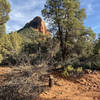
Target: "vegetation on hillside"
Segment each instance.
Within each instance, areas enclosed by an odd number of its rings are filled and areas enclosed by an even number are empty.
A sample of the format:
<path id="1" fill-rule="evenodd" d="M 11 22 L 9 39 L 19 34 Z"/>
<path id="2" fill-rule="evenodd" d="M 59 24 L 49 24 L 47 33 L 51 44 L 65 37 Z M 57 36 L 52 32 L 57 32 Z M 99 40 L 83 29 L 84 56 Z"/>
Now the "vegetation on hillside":
<path id="1" fill-rule="evenodd" d="M 42 9 L 42 14 L 45 19 L 48 23 L 50 29 L 53 34 L 52 36 L 46 36 L 41 33 L 36 31 L 30 26 L 29 27 L 25 27 L 16 32 L 12 32 L 9 34 L 5 34 L 5 29 L 6 28 L 2 28 L 4 33 L 4 34 L 0 34 L 0 63 L 3 64 L 14 64 L 12 65 L 21 64 L 34 64 L 38 63 L 47 62 L 47 64 L 52 65 L 55 67 L 59 65 L 61 65 L 62 68 L 66 68 L 66 66 L 70 65 L 74 67 L 74 68 L 78 68 L 80 65 L 83 69 L 88 68 L 92 68 L 90 69 L 96 68 L 100 68 L 99 57 L 100 59 L 100 38 L 99 36 L 96 40 L 96 35 L 91 28 L 85 27 L 83 23 L 84 23 L 84 19 L 86 18 L 85 10 L 84 8 L 80 8 L 80 2 L 77 0 L 47 0 L 43 10 Z M 2 27 L 3 27 L 6 22 L 7 22 L 9 17 L 8 14 L 10 11 L 10 4 L 5 0 L 1 0 L 0 2 L 2 5 L 0 15 L 0 28 L 2 24 Z"/>
<path id="2" fill-rule="evenodd" d="M 96 39 L 96 35 L 91 28 L 89 28 L 85 27 L 83 23 L 84 23 L 84 19 L 86 18 L 85 10 L 84 8 L 80 8 L 80 4 L 79 0 L 47 0 L 47 1 L 43 10 L 42 9 L 42 13 L 46 20 L 49 24 L 51 31 L 55 33 L 54 36 L 59 42 L 60 44 L 59 54 L 57 54 L 57 57 L 60 57 L 61 62 L 62 66 L 73 65 L 75 67 L 82 66 L 84 68 L 90 68 L 100 66 L 100 65 L 95 62 L 96 64 L 95 66 L 90 59 L 91 57 L 93 58 L 95 56 L 94 51 L 95 51 L 94 48 L 96 48 L 95 43 Z"/>

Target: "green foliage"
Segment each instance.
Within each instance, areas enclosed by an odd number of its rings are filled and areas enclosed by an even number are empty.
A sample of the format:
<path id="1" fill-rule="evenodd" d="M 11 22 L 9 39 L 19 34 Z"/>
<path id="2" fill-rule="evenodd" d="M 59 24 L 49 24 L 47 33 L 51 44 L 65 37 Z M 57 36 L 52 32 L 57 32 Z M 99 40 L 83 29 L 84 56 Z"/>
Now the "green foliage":
<path id="1" fill-rule="evenodd" d="M 0 53 L 2 53 L 2 55 L 6 56 L 7 55 L 11 55 L 18 54 L 21 48 L 21 41 L 22 41 L 20 36 L 15 32 L 16 33 L 7 34 L 9 35 L 3 34 L 1 35 L 0 40 Z"/>
<path id="2" fill-rule="evenodd" d="M 83 71 L 82 67 L 76 67 L 76 68 L 71 65 L 67 65 L 69 66 L 65 67 L 63 73 L 62 71 L 62 76 L 67 77 L 75 75 L 80 75 Z"/>
<path id="3" fill-rule="evenodd" d="M 50 27 L 49 27 L 54 34 L 55 32 L 55 38 L 58 39 L 59 42 L 57 43 L 60 43 L 60 48 L 56 56 L 55 58 L 54 56 L 54 62 L 60 63 L 60 64 L 65 66 L 70 64 L 74 66 L 82 66 L 83 68 L 87 68 L 87 66 L 91 67 L 93 65 L 92 62 L 94 62 L 89 60 L 93 54 L 94 47 L 94 43 L 96 35 L 92 30 L 91 28 L 86 28 L 83 23 L 83 22 L 86 17 L 85 10 L 84 8 L 80 8 L 80 4 L 79 0 L 47 0 L 46 4 L 45 5 L 43 10 L 42 11 L 43 16 L 45 17 L 46 21 L 48 21 Z M 64 70 L 64 73 L 68 75 L 73 74 L 75 72 L 81 72 L 82 70 L 83 69 L 79 68 L 77 70 L 70 72 L 69 70 L 73 67 L 69 66 L 71 67 L 66 67 L 68 68 Z"/>
<path id="4" fill-rule="evenodd" d="M 35 62 L 36 64 L 38 60 L 39 62 L 40 60 L 40 62 L 45 60 L 45 62 L 49 55 L 50 50 L 49 52 L 51 39 L 48 38 L 42 41 L 42 39 L 43 38 L 39 38 L 41 39 L 39 42 L 37 38 L 37 40 L 36 39 L 34 43 L 34 41 L 31 43 L 27 43 L 23 45 L 23 51 L 22 52 L 26 53 L 29 57 L 30 59 L 31 57 L 31 62 L 30 60 L 31 64 Z M 46 37 L 45 36 L 45 38 L 46 38 Z M 36 41 L 37 41 L 37 42 L 36 42 Z"/>
<path id="5" fill-rule="evenodd" d="M 82 67 L 78 67 L 76 70 L 77 73 L 81 73 L 83 71 Z"/>
<path id="6" fill-rule="evenodd" d="M 72 65 L 68 65 L 65 70 L 69 71 L 70 72 L 74 71 L 74 67 L 73 69 Z"/>
<path id="7" fill-rule="evenodd" d="M 71 61 L 76 58 L 77 59 L 79 59 L 79 57 L 86 57 L 90 56 L 93 52 L 93 41 L 95 37 L 95 33 L 90 28 L 88 29 L 84 26 L 83 22 L 86 17 L 85 10 L 84 8 L 80 8 L 80 4 L 79 0 L 47 0 L 46 4 L 45 5 L 43 11 L 42 9 L 42 13 L 46 20 L 49 24 L 50 27 L 49 27 L 54 34 L 55 32 L 55 36 L 57 40 L 58 39 L 60 43 L 60 56 L 62 60 L 63 63 Z M 91 48 L 88 48 L 89 47 Z"/>
<path id="8" fill-rule="evenodd" d="M 9 19 L 9 15 L 8 15 L 10 11 L 10 5 L 8 1 L 6 0 L 0 0 L 0 34 L 5 33 L 5 24 Z"/>
<path id="9" fill-rule="evenodd" d="M 91 69 L 100 69 L 100 54 L 94 54 L 96 55 L 92 55 L 90 59 Z"/>
<path id="10" fill-rule="evenodd" d="M 100 54 L 100 35 L 99 33 L 97 41 L 95 42 L 94 53 L 96 54 Z"/>
<path id="11" fill-rule="evenodd" d="M 0 36 L 0 54 L 2 54 L 3 57 L 3 59 L 5 61 L 6 64 L 7 59 L 9 59 L 9 58 L 13 60 L 12 57 L 14 57 L 20 53 L 22 46 L 21 44 L 22 44 L 22 40 L 21 37 L 19 36 L 19 34 L 17 34 L 16 32 L 14 32 L 7 35 L 7 34 L 3 34 Z M 6 61 L 5 60 L 6 60 Z"/>
<path id="12" fill-rule="evenodd" d="M 67 65 L 69 66 L 65 67 L 63 73 L 61 74 L 65 77 L 73 75 L 74 71 L 75 71 L 74 67 L 71 66 L 73 65 Z"/>
<path id="13" fill-rule="evenodd" d="M 54 63 L 55 65 L 59 64 L 64 66 L 68 65 L 64 70 L 63 75 L 66 76 L 70 76 L 74 74 L 75 73 L 81 73 L 85 67 L 93 68 L 92 67 L 92 66 L 96 67 L 100 67 L 100 60 L 99 62 L 100 56 L 100 37 L 95 41 L 96 34 L 93 32 L 91 28 L 86 28 L 83 23 L 83 22 L 86 17 L 85 10 L 84 8 L 80 8 L 80 4 L 79 0 L 47 0 L 43 10 L 42 11 L 43 16 L 49 24 L 49 27 L 53 34 L 53 37 L 49 36 L 46 36 L 41 33 L 36 31 L 31 27 L 25 27 L 17 32 L 13 32 L 9 34 L 0 34 L 0 63 L 4 62 L 16 64 L 17 63 L 23 63 L 21 64 L 29 63 L 33 64 L 34 63 L 38 63 L 42 61 L 47 61 L 52 65 L 51 63 Z M 0 0 L 0 33 L 6 33 L 5 30 L 5 23 L 9 20 L 10 4 L 6 1 L 8 0 Z M 78 67 L 78 66 L 82 66 L 83 67 Z"/>
<path id="14" fill-rule="evenodd" d="M 27 28 L 24 28 L 18 31 L 19 35 L 22 37 L 23 41 L 23 43 L 33 43 L 33 42 L 38 44 L 38 42 L 45 41 L 46 37 L 49 37 L 47 36 L 46 36 L 41 33 L 36 31 L 31 27 Z"/>
<path id="15" fill-rule="evenodd" d="M 6 0 L 0 0 L 0 24 L 3 24 L 7 22 L 9 18 L 9 15 L 8 15 L 10 11 L 10 5 L 8 1 Z"/>
<path id="16" fill-rule="evenodd" d="M 1 25 L 0 26 L 0 34 L 5 34 L 6 32 L 5 24 Z"/>
<path id="17" fill-rule="evenodd" d="M 9 34 L 8 37 L 11 44 L 12 50 L 10 52 L 12 55 L 17 54 L 21 51 L 22 47 L 22 39 L 18 33 L 17 32 L 13 32 Z"/>
<path id="18" fill-rule="evenodd" d="M 84 64 L 88 67 L 86 68 L 96 69 L 100 69 L 100 60 L 99 62 L 100 58 L 100 37 L 98 37 L 98 39 L 94 41 L 92 49 L 93 50 L 92 54 L 87 58 L 89 59 L 86 59 L 86 63 Z"/>
<path id="19" fill-rule="evenodd" d="M 19 31 L 18 32 L 21 37 L 22 37 L 23 45 L 23 47 L 24 45 L 23 50 L 29 54 L 33 53 L 31 52 L 35 53 L 39 50 L 39 46 L 41 49 L 41 46 L 43 46 L 47 40 L 47 39 L 51 38 L 50 37 L 43 35 L 43 34 L 36 31 L 34 31 L 34 29 L 30 27 L 29 28 L 25 28 Z"/>
<path id="20" fill-rule="evenodd" d="M 30 27 L 28 28 L 24 28 L 18 31 L 19 34 L 22 38 L 22 45 L 23 43 L 22 52 L 20 53 L 25 54 L 26 54 L 26 55 L 29 60 L 28 62 L 30 62 L 30 64 L 34 64 L 35 62 L 35 64 L 43 61 L 47 59 L 49 54 L 49 48 L 50 50 L 52 40 L 50 36 L 43 35 L 43 34 L 34 30 L 34 29 Z"/>
<path id="21" fill-rule="evenodd" d="M 0 54 L 0 63 L 1 63 L 3 59 L 2 54 Z"/>
<path id="22" fill-rule="evenodd" d="M 3 33 L 0 37 L 0 53 L 4 56 L 9 55 L 12 48 L 11 42 L 9 40 L 8 35 L 4 34 Z"/>
<path id="23" fill-rule="evenodd" d="M 97 66 L 97 69 L 100 69 L 100 54 L 95 56 L 94 57 L 93 64 L 96 68 Z"/>

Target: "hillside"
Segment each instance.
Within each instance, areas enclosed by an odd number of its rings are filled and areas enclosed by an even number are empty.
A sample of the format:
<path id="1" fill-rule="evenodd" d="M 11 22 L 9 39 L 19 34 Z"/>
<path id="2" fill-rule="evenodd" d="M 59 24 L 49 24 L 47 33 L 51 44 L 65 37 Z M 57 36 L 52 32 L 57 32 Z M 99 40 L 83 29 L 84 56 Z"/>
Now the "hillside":
<path id="1" fill-rule="evenodd" d="M 19 31 L 18 32 L 22 38 L 24 40 L 26 40 L 24 41 L 29 43 L 32 42 L 32 41 L 37 39 L 38 38 L 44 37 L 44 35 L 42 33 L 35 31 L 36 30 L 31 27 L 27 28 L 23 28 Z"/>
<path id="2" fill-rule="evenodd" d="M 41 17 L 38 16 L 34 18 L 34 19 L 27 23 L 25 25 L 22 29 L 18 30 L 18 33 L 23 33 L 23 32 L 27 33 L 28 32 L 34 33 L 35 32 L 39 33 L 39 32 L 44 35 L 50 35 L 50 33 L 47 28 L 45 24 L 45 23 Z M 29 31 L 29 30 L 30 30 L 31 31 Z M 32 31 L 33 31 L 34 32 L 32 32 Z"/>
<path id="3" fill-rule="evenodd" d="M 50 33 L 47 28 L 44 21 L 43 21 L 41 17 L 38 16 L 36 17 L 32 20 L 24 25 L 24 27 L 17 31 L 20 35 L 22 37 L 23 41 L 29 43 L 33 43 L 33 41 L 38 40 L 43 40 L 45 38 L 51 37 Z"/>

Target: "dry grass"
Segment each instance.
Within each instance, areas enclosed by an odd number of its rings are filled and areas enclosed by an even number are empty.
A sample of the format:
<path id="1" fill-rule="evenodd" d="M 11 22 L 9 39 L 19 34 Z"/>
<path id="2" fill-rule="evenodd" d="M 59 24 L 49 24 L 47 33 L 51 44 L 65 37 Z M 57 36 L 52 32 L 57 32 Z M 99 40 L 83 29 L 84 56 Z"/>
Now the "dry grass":
<path id="1" fill-rule="evenodd" d="M 54 78 L 55 82 L 54 86 L 50 89 L 49 87 L 48 89 L 48 77 L 46 77 L 48 73 L 46 73 L 48 69 L 46 69 L 47 67 L 48 66 L 44 65 L 45 64 L 32 67 L 34 66 L 28 66 L 24 67 L 14 68 L 8 71 L 9 68 L 1 68 L 2 77 L 2 79 L 0 75 L 0 77 L 2 81 L 2 85 L 0 82 L 0 100 L 100 100 L 100 72 L 98 71 L 91 72 L 87 74 L 83 75 L 83 76 L 78 78 L 78 77 L 70 79 L 63 79 L 60 75 L 59 73 L 54 73 L 52 74 Z M 3 72 L 4 70 L 4 74 Z"/>
<path id="2" fill-rule="evenodd" d="M 45 76 L 49 73 L 45 73 L 47 72 L 47 66 L 37 66 L 39 67 L 35 66 L 34 67 L 32 66 L 23 66 L 25 67 L 20 66 L 19 68 L 14 68 L 10 70 L 13 70 L 8 72 L 10 73 L 5 73 L 6 67 L 3 74 L 3 71 L 2 73 L 2 77 L 4 77 L 3 81 L 1 78 L 2 82 L 2 84 L 0 84 L 0 100 L 33 100 L 41 94 L 44 90 L 48 88 L 47 85 L 46 83 L 45 85 L 45 79 L 44 75 Z"/>

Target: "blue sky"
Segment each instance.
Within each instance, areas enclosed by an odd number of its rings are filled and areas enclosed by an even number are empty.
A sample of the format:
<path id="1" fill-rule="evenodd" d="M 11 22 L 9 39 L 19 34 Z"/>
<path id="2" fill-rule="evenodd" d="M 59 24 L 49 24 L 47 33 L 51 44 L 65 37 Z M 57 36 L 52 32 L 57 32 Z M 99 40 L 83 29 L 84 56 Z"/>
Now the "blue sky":
<path id="1" fill-rule="evenodd" d="M 7 33 L 12 32 L 10 31 L 15 31 L 21 28 L 28 22 L 34 18 L 36 16 L 41 16 L 42 18 L 41 11 L 46 1 L 47 0 L 7 0 L 10 2 L 11 6 L 11 11 L 9 15 L 10 15 L 10 19 L 7 23 L 6 25 L 7 29 Z M 98 34 L 99 32 L 100 34 L 100 3 L 99 5 L 100 0 L 80 0 L 81 4 L 82 9 L 83 8 L 86 8 L 86 12 L 87 16 L 86 20 L 84 22 L 85 26 L 90 27 L 92 28 L 94 32 Z"/>

